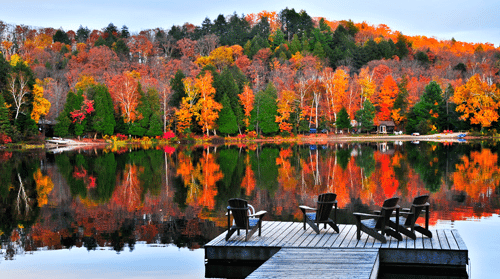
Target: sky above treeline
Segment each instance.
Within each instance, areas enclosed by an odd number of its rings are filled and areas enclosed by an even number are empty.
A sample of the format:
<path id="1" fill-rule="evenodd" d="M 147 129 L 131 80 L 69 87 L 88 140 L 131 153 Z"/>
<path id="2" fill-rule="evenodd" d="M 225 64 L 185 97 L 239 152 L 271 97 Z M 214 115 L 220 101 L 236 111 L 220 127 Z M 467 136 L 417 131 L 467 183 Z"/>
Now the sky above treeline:
<path id="1" fill-rule="evenodd" d="M 365 0 L 335 1 L 300 0 L 284 1 L 254 0 L 249 1 L 213 0 L 178 1 L 166 0 L 143 1 L 131 0 L 111 1 L 105 0 L 68 1 L 56 0 L 0 0 L 0 20 L 10 24 L 22 24 L 34 27 L 50 27 L 76 31 L 81 26 L 99 30 L 111 23 L 119 27 L 126 25 L 131 33 L 137 33 L 142 30 L 160 27 L 168 30 L 174 25 L 182 25 L 187 22 L 199 26 L 206 17 L 213 21 L 220 14 L 224 15 L 257 13 L 264 10 L 279 12 L 288 7 L 297 11 L 304 10 L 312 17 L 323 17 L 328 20 L 351 20 L 356 23 L 365 21 L 372 25 L 385 24 L 393 30 L 401 31 L 405 35 L 420 35 L 445 40 L 454 38 L 458 41 L 477 43 L 491 43 L 498 47 L 500 43 L 500 1 L 496 0 L 437 0 L 404 1 L 386 0 L 381 1 Z"/>

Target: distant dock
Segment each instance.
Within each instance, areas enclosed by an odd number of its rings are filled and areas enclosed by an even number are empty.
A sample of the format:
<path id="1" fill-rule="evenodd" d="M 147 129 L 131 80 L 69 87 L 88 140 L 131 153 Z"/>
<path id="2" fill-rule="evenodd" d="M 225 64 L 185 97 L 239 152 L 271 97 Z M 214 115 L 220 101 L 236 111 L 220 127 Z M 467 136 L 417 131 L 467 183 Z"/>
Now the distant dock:
<path id="1" fill-rule="evenodd" d="M 404 236 L 402 242 L 389 237 L 387 243 L 383 244 L 363 232 L 359 241 L 356 237 L 356 225 L 339 225 L 340 233 L 335 233 L 330 227 L 321 230 L 321 234 L 317 234 L 309 227 L 304 231 L 302 222 L 287 222 L 263 221 L 262 236 L 255 234 L 248 242 L 244 241 L 244 230 L 239 236 L 235 234 L 225 242 L 226 231 L 205 245 L 205 259 L 207 263 L 224 261 L 231 262 L 239 262 L 266 261 L 262 265 L 250 274 L 247 278 L 370 278 L 377 278 L 380 265 L 448 268 L 465 270 L 468 263 L 468 251 L 464 242 L 456 230 L 432 230 L 433 238 L 424 237 L 417 233 L 417 239 L 413 240 Z"/>

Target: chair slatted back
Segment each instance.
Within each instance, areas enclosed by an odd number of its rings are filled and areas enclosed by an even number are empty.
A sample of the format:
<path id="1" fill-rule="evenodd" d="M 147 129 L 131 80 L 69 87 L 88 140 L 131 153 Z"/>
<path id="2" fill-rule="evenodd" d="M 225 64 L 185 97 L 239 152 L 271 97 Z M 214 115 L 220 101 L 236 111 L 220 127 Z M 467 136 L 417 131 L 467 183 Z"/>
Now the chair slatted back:
<path id="1" fill-rule="evenodd" d="M 325 194 L 320 194 L 318 197 L 317 206 L 316 221 L 325 221 L 329 219 L 329 216 L 334 205 L 337 195 L 333 193 L 323 193 Z"/>
<path id="2" fill-rule="evenodd" d="M 243 228 L 247 227 L 248 221 L 248 202 L 245 200 L 237 198 L 233 198 L 228 201 L 229 205 L 228 208 L 233 216 L 235 224 L 238 227 Z"/>
<path id="3" fill-rule="evenodd" d="M 385 225 L 385 224 L 389 224 L 389 220 L 394 210 L 394 207 L 396 207 L 399 200 L 399 199 L 400 198 L 396 197 L 394 198 L 386 199 L 384 202 L 380 211 L 380 214 L 384 217 L 382 218 L 378 218 L 375 228 L 380 229 L 384 229 Z"/>
<path id="4" fill-rule="evenodd" d="M 413 201 L 413 203 L 410 209 L 410 213 L 414 213 L 408 217 L 405 222 L 405 226 L 410 226 L 414 224 L 422 212 L 423 209 L 429 198 L 429 195 L 420 195 L 422 196 L 415 197 Z"/>

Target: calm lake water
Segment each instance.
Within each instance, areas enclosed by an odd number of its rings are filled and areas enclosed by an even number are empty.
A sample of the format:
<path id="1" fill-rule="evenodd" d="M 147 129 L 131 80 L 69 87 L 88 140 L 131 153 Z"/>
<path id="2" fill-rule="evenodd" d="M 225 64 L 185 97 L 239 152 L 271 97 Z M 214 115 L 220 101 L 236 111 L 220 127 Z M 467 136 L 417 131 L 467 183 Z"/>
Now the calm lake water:
<path id="1" fill-rule="evenodd" d="M 399 196 L 401 206 L 408 206 L 414 197 L 429 192 L 431 205 L 431 225 L 436 228 L 453 228 L 458 230 L 469 249 L 472 278 L 495 278 L 500 272 L 500 217 L 500 163 L 498 142 L 490 141 L 477 142 L 420 142 L 354 143 L 274 144 L 227 146 L 154 146 L 144 145 L 54 153 L 43 150 L 20 152 L 0 151 L 0 236 L 1 242 L 0 275 L 7 278 L 205 278 L 203 245 L 224 231 L 227 221 L 225 216 L 227 200 L 234 197 L 246 198 L 257 210 L 268 210 L 265 220 L 301 221 L 300 204 L 314 205 L 318 193 L 337 192 L 340 211 L 338 223 L 354 223 L 352 211 L 367 211 L 378 207 L 387 198 Z"/>

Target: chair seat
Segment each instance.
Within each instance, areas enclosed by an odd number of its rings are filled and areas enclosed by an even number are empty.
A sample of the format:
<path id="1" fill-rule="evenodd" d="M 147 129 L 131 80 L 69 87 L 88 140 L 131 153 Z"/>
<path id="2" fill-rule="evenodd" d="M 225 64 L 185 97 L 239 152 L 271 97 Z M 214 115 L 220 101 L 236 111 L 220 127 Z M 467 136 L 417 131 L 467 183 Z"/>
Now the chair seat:
<path id="1" fill-rule="evenodd" d="M 406 217 L 402 216 L 400 216 L 399 219 L 399 224 L 401 225 L 405 224 L 406 220 Z M 390 219 L 392 222 L 396 222 L 396 218 L 395 217 L 391 217 Z"/>
<path id="2" fill-rule="evenodd" d="M 311 220 L 316 221 L 316 212 L 309 212 L 311 213 L 306 213 L 306 216 Z"/>
<path id="3" fill-rule="evenodd" d="M 367 227 L 372 229 L 375 228 L 377 221 L 378 220 L 372 219 L 364 219 L 366 220 L 361 220 L 361 223 Z"/>
<path id="4" fill-rule="evenodd" d="M 252 227 L 257 226 L 258 222 L 259 222 L 259 218 L 249 218 L 249 227 Z"/>

